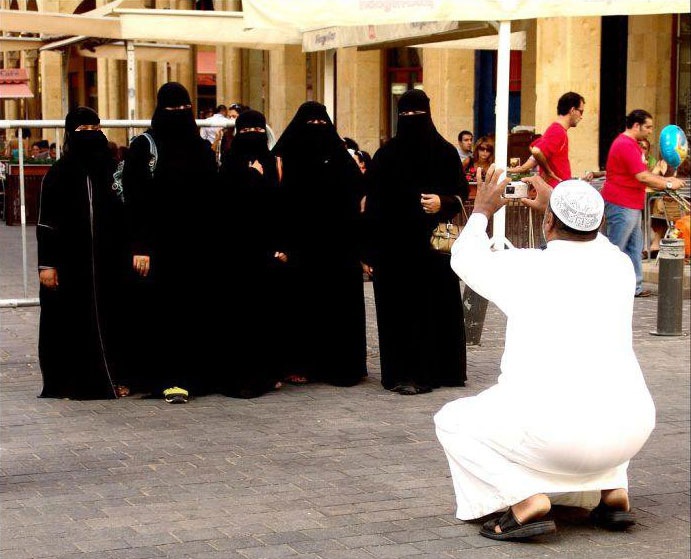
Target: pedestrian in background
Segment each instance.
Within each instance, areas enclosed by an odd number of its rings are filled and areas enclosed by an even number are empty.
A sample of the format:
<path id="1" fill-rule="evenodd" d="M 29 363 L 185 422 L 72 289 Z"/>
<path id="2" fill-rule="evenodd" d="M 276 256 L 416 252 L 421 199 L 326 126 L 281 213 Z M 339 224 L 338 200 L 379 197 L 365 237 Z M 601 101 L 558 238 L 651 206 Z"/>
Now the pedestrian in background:
<path id="1" fill-rule="evenodd" d="M 653 131 L 653 121 L 651 113 L 638 108 L 626 116 L 626 130 L 617 136 L 609 150 L 606 166 L 606 177 L 602 190 L 602 195 L 605 201 L 606 235 L 610 240 L 629 256 L 633 264 L 636 277 L 636 297 L 646 297 L 651 295 L 650 290 L 643 289 L 643 275 L 642 262 L 643 240 L 641 225 L 642 213 L 646 200 L 646 186 L 658 191 L 675 190 L 684 187 L 684 181 L 675 177 L 663 177 L 655 174 L 648 170 L 647 163 L 638 142 L 649 137 Z"/>
<path id="2" fill-rule="evenodd" d="M 363 176 L 354 160 L 346 149 L 323 105 L 315 102 L 305 102 L 300 108 L 279 139 L 273 151 L 281 159 L 286 200 L 285 209 L 290 221 L 288 252 L 290 271 L 289 285 L 292 293 L 288 299 L 294 306 L 290 312 L 291 324 L 285 334 L 293 337 L 290 345 L 293 349 L 287 382 L 322 381 L 341 386 L 355 386 L 366 374 L 366 346 L 364 292 L 360 263 L 359 228 L 360 202 L 364 193 Z"/>
<path id="3" fill-rule="evenodd" d="M 508 169 L 507 173 L 525 173 L 536 166 L 540 166 L 540 174 L 552 188 L 564 180 L 570 179 L 572 175 L 569 155 L 568 130 L 572 127 L 576 127 L 583 118 L 585 101 L 582 95 L 574 92 L 567 92 L 559 98 L 557 108 L 557 119 L 550 125 L 542 136 L 533 141 L 530 147 L 531 157 L 522 165 Z"/>
<path id="4" fill-rule="evenodd" d="M 118 397 L 119 368 L 122 364 L 122 323 L 121 318 L 124 271 L 127 259 L 122 205 L 112 187 L 115 163 L 110 154 L 107 138 L 100 129 L 100 118 L 91 108 L 79 107 L 66 114 L 64 156 L 52 166 L 42 182 L 38 223 L 36 228 L 40 287 L 39 361 L 43 378 L 41 397 L 80 399 L 102 399 Z"/>
<path id="5" fill-rule="evenodd" d="M 449 256 L 433 250 L 429 244 L 432 231 L 440 221 L 450 219 L 461 210 L 461 200 L 468 197 L 468 186 L 462 174 L 458 151 L 438 133 L 431 119 L 429 98 L 422 90 L 410 90 L 400 97 L 398 108 L 397 135 L 377 151 L 367 172 L 368 186 L 365 216 L 367 230 L 363 270 L 373 278 L 379 336 L 382 383 L 385 388 L 406 395 L 422 394 L 441 386 L 463 386 L 466 379 L 466 354 L 462 303 L 459 282 L 449 265 Z"/>
<path id="6" fill-rule="evenodd" d="M 132 384 L 142 391 L 162 394 L 169 403 L 185 403 L 193 387 L 199 394 L 206 390 L 206 377 L 212 369 L 204 361 L 207 351 L 209 319 L 202 294 L 206 292 L 204 271 L 218 256 L 209 252 L 210 242 L 205 236 L 207 230 L 195 224 L 187 213 L 190 206 L 199 209 L 198 219 L 215 224 L 217 168 L 214 154 L 208 142 L 200 137 L 188 92 L 180 83 L 170 82 L 160 87 L 149 133 L 153 143 L 142 134 L 131 143 L 123 171 L 123 188 L 130 232 L 132 267 L 137 279 L 134 283 L 129 314 L 132 352 L 131 363 Z"/>

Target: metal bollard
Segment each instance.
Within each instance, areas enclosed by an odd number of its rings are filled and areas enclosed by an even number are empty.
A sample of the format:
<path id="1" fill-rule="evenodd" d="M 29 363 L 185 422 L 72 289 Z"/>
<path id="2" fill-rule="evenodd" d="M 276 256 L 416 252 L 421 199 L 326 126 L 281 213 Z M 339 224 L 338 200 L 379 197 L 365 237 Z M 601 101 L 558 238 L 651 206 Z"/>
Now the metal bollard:
<path id="1" fill-rule="evenodd" d="M 661 239 L 658 257 L 659 261 L 657 323 L 657 331 L 650 332 L 654 335 L 665 336 L 682 336 L 683 273 L 684 257 L 684 239 Z"/>

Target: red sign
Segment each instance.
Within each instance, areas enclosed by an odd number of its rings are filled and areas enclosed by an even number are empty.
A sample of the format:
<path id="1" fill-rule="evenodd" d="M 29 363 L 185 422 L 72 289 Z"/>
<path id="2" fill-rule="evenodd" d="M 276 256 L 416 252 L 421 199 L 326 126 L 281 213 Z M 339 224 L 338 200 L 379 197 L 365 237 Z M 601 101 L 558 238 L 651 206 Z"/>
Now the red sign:
<path id="1" fill-rule="evenodd" d="M 20 83 L 29 81 L 27 70 L 23 68 L 14 68 L 12 69 L 0 69 L 0 83 Z"/>

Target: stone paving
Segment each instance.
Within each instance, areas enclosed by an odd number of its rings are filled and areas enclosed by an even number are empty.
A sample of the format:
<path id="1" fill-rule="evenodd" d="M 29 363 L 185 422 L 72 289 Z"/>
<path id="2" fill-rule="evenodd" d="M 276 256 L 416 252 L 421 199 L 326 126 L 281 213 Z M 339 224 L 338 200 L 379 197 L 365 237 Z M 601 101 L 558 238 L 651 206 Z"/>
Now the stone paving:
<path id="1" fill-rule="evenodd" d="M 490 304 L 480 346 L 468 347 L 468 387 L 441 389 L 427 395 L 404 397 L 383 390 L 379 384 L 378 351 L 371 285 L 366 284 L 370 378 L 354 388 L 336 388 L 325 385 L 288 386 L 253 401 L 207 395 L 184 406 L 171 406 L 157 400 L 131 398 L 88 402 L 36 399 L 42 383 L 36 357 L 38 308 L 0 309 L 0 558 L 5 559 L 146 559 L 153 558 L 236 559 L 302 558 L 307 559 L 435 558 L 494 559 L 517 557 L 566 558 L 689 558 L 689 405 L 690 337 L 658 337 L 648 334 L 656 325 L 657 297 L 635 300 L 634 346 L 657 405 L 657 426 L 651 438 L 629 467 L 631 498 L 639 523 L 626 533 L 611 533 L 591 528 L 581 510 L 557 510 L 558 536 L 528 544 L 494 542 L 478 536 L 479 526 L 455 520 L 453 491 L 445 457 L 435 437 L 432 416 L 447 401 L 479 392 L 495 381 L 503 345 L 504 317 Z M 8 228 L 0 225 L 0 276 L 19 269 L 7 260 L 18 255 L 16 247 L 5 251 Z M 21 297 L 21 280 L 0 278 L 0 298 Z M 685 299 L 684 330 L 689 330 L 689 299 Z M 35 296 L 34 274 L 30 295 Z M 30 227 L 30 254 L 34 232 Z"/>

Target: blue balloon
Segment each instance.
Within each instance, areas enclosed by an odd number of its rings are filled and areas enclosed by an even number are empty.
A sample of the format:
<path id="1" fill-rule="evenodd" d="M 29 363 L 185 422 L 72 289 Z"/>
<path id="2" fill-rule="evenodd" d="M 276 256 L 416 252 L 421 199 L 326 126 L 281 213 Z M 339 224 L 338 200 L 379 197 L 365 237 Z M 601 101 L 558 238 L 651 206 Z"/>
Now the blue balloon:
<path id="1" fill-rule="evenodd" d="M 688 144 L 686 136 L 683 130 L 678 126 L 670 124 L 664 127 L 660 134 L 659 145 L 662 158 L 673 168 L 678 168 L 688 155 Z"/>

